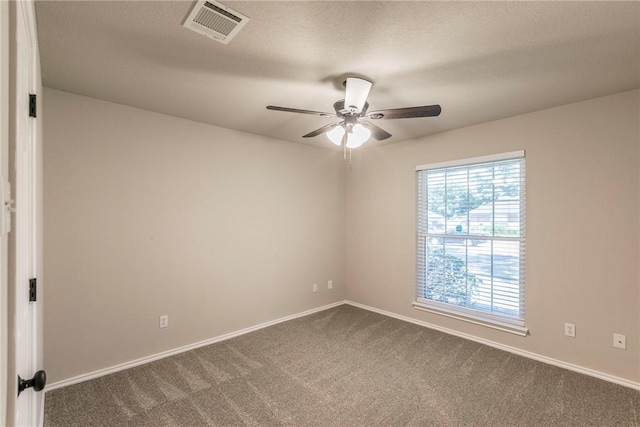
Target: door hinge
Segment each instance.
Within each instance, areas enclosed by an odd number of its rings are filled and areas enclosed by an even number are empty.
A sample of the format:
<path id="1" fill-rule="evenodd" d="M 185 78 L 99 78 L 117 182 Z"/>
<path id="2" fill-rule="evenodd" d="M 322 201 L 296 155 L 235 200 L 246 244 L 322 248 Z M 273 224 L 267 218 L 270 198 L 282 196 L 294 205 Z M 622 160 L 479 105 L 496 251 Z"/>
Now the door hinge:
<path id="1" fill-rule="evenodd" d="M 37 105 L 36 95 L 34 94 L 29 94 L 29 116 L 34 118 L 36 117 Z"/>
<path id="2" fill-rule="evenodd" d="M 33 302 L 37 301 L 37 278 L 33 278 L 29 280 L 29 302 Z"/>

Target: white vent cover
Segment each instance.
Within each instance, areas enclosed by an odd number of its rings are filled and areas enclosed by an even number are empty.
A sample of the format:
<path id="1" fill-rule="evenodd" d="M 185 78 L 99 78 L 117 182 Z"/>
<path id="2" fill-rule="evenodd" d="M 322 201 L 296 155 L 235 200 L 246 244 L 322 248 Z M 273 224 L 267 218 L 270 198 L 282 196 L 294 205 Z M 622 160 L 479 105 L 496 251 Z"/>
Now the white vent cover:
<path id="1" fill-rule="evenodd" d="M 228 44 L 229 42 L 249 20 L 249 18 L 241 14 L 214 0 L 198 0 L 194 6 L 189 15 L 183 24 L 186 28 L 214 39 L 224 44 Z"/>

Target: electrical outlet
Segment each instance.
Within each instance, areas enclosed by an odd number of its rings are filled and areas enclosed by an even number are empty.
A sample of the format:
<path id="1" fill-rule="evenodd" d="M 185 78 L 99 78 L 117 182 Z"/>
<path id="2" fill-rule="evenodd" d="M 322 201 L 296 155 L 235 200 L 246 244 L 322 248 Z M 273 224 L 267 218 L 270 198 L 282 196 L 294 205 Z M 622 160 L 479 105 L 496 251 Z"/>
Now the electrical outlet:
<path id="1" fill-rule="evenodd" d="M 159 319 L 159 326 L 160 328 L 164 328 L 168 327 L 168 315 L 161 315 Z"/>
<path id="2" fill-rule="evenodd" d="M 575 337 L 576 335 L 576 328 L 575 324 L 567 323 L 565 323 L 565 335 L 571 337 Z"/>
<path id="3" fill-rule="evenodd" d="M 333 288 L 333 284 L 332 280 L 329 280 L 328 283 L 328 289 L 332 289 Z"/>
<path id="4" fill-rule="evenodd" d="M 614 332 L 613 339 L 613 346 L 616 348 L 622 349 L 626 349 L 626 336 L 621 334 L 615 334 Z"/>
<path id="5" fill-rule="evenodd" d="M 318 287 L 317 283 L 314 283 L 312 288 L 313 292 L 317 292 L 318 291 Z"/>

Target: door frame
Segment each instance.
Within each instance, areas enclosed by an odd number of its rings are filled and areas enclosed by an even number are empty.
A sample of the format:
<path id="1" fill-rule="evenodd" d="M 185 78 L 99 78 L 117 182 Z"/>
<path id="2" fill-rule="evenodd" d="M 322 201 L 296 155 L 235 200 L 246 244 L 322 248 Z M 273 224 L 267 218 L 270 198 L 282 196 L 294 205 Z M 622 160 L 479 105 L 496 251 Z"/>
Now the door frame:
<path id="1" fill-rule="evenodd" d="M 9 109 L 9 2 L 0 1 L 0 180 L 8 183 Z M 0 229 L 0 361 L 0 408 L 0 424 L 7 425 L 7 364 L 9 352 L 8 329 L 8 293 L 7 276 L 8 258 L 7 254 L 8 248 L 8 235 Z M 0 221 L 4 221 L 5 215 L 11 215 L 5 206 L 0 205 L 1 212 Z"/>
<path id="2" fill-rule="evenodd" d="M 23 0 L 9 3 L 10 40 L 9 67 L 10 93 L 9 100 L 9 178 L 12 182 L 11 190 L 15 204 L 14 224 L 9 234 L 8 251 L 8 343 L 7 392 L 7 425 L 16 425 L 18 410 L 22 409 L 24 414 L 20 424 L 42 426 L 44 419 L 44 395 L 28 389 L 17 395 L 17 375 L 29 380 L 37 370 L 43 368 L 42 291 L 42 166 L 41 105 L 37 105 L 36 118 L 29 117 L 29 94 L 39 95 L 42 91 L 36 26 L 35 7 L 33 0 Z M 29 279 L 38 277 L 38 297 L 36 302 L 29 302 Z M 28 65 L 26 70 L 17 62 L 20 55 L 26 55 Z M 27 84 L 18 90 L 19 77 Z M 23 333 L 27 339 L 18 340 L 18 333 Z M 19 131 L 19 123 L 23 124 L 25 132 Z M 23 49 L 19 56 L 18 49 Z"/>

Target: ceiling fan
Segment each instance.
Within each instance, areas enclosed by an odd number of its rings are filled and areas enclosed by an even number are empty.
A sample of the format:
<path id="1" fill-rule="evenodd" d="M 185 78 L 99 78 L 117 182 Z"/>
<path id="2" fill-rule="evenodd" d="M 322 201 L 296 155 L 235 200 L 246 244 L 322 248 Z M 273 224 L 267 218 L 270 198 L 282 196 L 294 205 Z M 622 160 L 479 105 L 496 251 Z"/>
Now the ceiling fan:
<path id="1" fill-rule="evenodd" d="M 369 112 L 367 98 L 373 82 L 359 77 L 347 77 L 345 83 L 345 99 L 335 102 L 333 106 L 336 113 L 321 112 L 268 105 L 267 109 L 272 110 L 339 118 L 341 121 L 329 124 L 303 135 L 304 138 L 314 137 L 326 133 L 329 139 L 338 146 L 342 145 L 346 148 L 358 148 L 372 136 L 377 140 L 384 140 L 392 136 L 392 135 L 376 125 L 364 119 L 394 119 L 428 117 L 438 116 L 441 112 L 441 107 L 436 105 L 377 110 Z"/>

